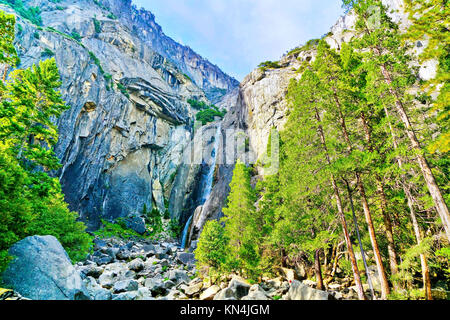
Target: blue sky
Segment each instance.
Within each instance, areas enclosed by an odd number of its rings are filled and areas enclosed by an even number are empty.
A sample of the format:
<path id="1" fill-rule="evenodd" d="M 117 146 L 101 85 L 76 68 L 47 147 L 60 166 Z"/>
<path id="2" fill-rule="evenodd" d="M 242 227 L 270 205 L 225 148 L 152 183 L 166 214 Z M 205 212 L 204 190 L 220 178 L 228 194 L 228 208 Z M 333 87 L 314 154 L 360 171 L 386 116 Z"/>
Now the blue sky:
<path id="1" fill-rule="evenodd" d="M 317 38 L 328 32 L 343 12 L 341 8 L 341 0 L 132 0 L 139 7 L 143 7 L 155 14 L 157 23 L 161 25 L 164 33 L 178 42 L 188 46 L 232 76 L 241 81 L 248 74 L 262 61 L 271 60 L 277 60 L 287 51 L 313 38 Z"/>

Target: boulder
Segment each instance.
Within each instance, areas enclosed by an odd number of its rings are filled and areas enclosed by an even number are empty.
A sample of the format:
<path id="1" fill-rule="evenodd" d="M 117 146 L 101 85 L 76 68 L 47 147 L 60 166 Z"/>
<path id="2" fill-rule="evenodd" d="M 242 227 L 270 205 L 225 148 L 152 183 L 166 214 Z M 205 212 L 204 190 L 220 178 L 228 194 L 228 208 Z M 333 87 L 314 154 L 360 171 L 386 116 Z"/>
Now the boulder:
<path id="1" fill-rule="evenodd" d="M 179 252 L 177 255 L 177 262 L 186 265 L 194 265 L 196 261 L 195 259 L 195 255 L 192 253 Z"/>
<path id="2" fill-rule="evenodd" d="M 138 300 L 139 296 L 139 292 L 137 291 L 133 291 L 129 292 L 124 292 L 119 294 L 113 295 L 112 301 L 113 300 Z"/>
<path id="3" fill-rule="evenodd" d="M 237 300 L 236 295 L 235 297 L 235 292 L 229 288 L 225 288 L 217 293 L 214 297 L 213 300 L 218 300 L 222 301 L 225 300 Z"/>
<path id="4" fill-rule="evenodd" d="M 247 296 L 243 297 L 241 300 L 271 300 L 267 293 L 258 285 L 256 284 L 251 287 Z"/>
<path id="5" fill-rule="evenodd" d="M 99 278 L 99 284 L 103 287 L 108 289 L 112 288 L 115 282 L 115 277 L 112 271 L 105 271 Z"/>
<path id="6" fill-rule="evenodd" d="M 167 289 L 165 287 L 164 282 L 160 279 L 155 277 L 155 278 L 146 279 L 145 284 L 144 284 L 146 288 L 148 288 L 151 292 L 153 296 L 164 295 L 167 291 Z"/>
<path id="7" fill-rule="evenodd" d="M 186 272 L 182 270 L 170 270 L 168 274 L 168 279 L 176 283 L 177 285 L 183 282 L 187 284 L 189 284 L 191 280 Z"/>
<path id="8" fill-rule="evenodd" d="M 117 259 L 122 260 L 128 260 L 130 258 L 131 254 L 131 253 L 128 248 L 124 247 L 122 247 L 117 253 L 116 255 Z"/>
<path id="9" fill-rule="evenodd" d="M 233 277 L 228 287 L 230 289 L 234 292 L 235 298 L 240 299 L 248 294 L 250 289 L 250 285 L 243 279 L 239 277 Z"/>
<path id="10" fill-rule="evenodd" d="M 145 266 L 143 260 L 139 258 L 133 260 L 128 264 L 128 268 L 133 271 L 138 272 L 143 270 Z"/>
<path id="11" fill-rule="evenodd" d="M 81 269 L 81 273 L 87 277 L 92 277 L 97 279 L 103 273 L 103 269 L 94 265 L 89 265 Z"/>
<path id="12" fill-rule="evenodd" d="M 214 296 L 220 291 L 220 287 L 216 285 L 213 285 L 204 291 L 200 296 L 200 300 L 213 300 Z"/>
<path id="13" fill-rule="evenodd" d="M 142 235 L 147 231 L 144 218 L 141 217 L 136 215 L 133 215 L 126 218 L 125 221 L 127 227 Z"/>
<path id="14" fill-rule="evenodd" d="M 96 281 L 93 277 L 87 277 L 84 282 L 85 282 L 87 290 L 92 300 L 110 300 L 112 299 L 112 295 L 110 291 L 101 287 Z"/>
<path id="15" fill-rule="evenodd" d="M 300 282 L 301 281 L 294 280 L 291 284 L 290 288 L 287 295 L 287 300 L 329 300 L 329 295 L 327 292 L 315 289 L 312 288 Z"/>
<path id="16" fill-rule="evenodd" d="M 184 292 L 186 295 L 191 297 L 196 295 L 199 294 L 203 286 L 203 284 L 202 282 L 198 282 L 198 283 L 191 284 L 186 288 Z"/>
<path id="17" fill-rule="evenodd" d="M 284 278 L 288 280 L 288 281 L 299 280 L 301 278 L 294 269 L 282 268 L 280 268 L 280 272 Z"/>
<path id="18" fill-rule="evenodd" d="M 134 291 L 138 290 L 139 286 L 138 282 L 137 281 L 128 279 L 129 280 L 125 280 L 119 281 L 114 284 L 113 291 L 114 293 L 118 293 Z"/>
<path id="19" fill-rule="evenodd" d="M 5 284 L 13 288 L 23 296 L 36 300 L 74 300 L 89 299 L 89 295 L 80 275 L 73 266 L 66 252 L 56 238 L 52 236 L 32 236 L 19 241 L 10 248 L 9 254 L 14 257 L 3 275 L 3 280 Z"/>

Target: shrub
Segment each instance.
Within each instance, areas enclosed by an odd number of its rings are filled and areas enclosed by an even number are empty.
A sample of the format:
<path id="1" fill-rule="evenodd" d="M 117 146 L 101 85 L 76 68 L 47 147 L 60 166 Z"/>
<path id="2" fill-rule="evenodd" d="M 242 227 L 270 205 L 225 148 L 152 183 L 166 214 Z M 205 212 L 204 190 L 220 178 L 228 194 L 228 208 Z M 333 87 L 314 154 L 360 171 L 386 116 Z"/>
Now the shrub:
<path id="1" fill-rule="evenodd" d="M 173 219 L 169 221 L 168 227 L 168 231 L 171 237 L 176 238 L 180 237 L 182 231 L 182 227 L 180 224 L 178 219 Z"/>
<path id="2" fill-rule="evenodd" d="M 202 122 L 202 125 L 206 125 L 206 124 L 214 121 L 216 116 L 217 117 L 223 118 L 226 114 L 226 110 L 219 111 L 218 108 L 213 105 L 212 104 L 212 108 L 199 111 L 196 115 L 196 120 Z"/>
<path id="3" fill-rule="evenodd" d="M 207 222 L 199 238 L 198 246 L 194 253 L 197 261 L 197 265 L 199 269 L 202 267 L 206 267 L 210 268 L 210 275 L 215 274 L 227 268 L 228 254 L 228 244 L 229 240 L 225 233 L 225 230 L 219 222 L 213 220 Z"/>
<path id="4" fill-rule="evenodd" d="M 126 226 L 125 218 L 118 218 L 114 222 L 110 222 L 105 220 L 101 220 L 102 224 L 101 228 L 93 234 L 101 238 L 106 238 L 115 237 L 123 239 L 129 239 L 133 238 L 140 239 L 144 238 L 144 237 Z"/>
<path id="5" fill-rule="evenodd" d="M 45 48 L 41 54 L 41 57 L 53 57 L 55 55 L 53 51 L 48 48 Z"/>
<path id="6" fill-rule="evenodd" d="M 25 8 L 24 4 L 23 4 L 22 0 L 0 0 L 0 3 L 3 3 L 13 8 L 20 16 L 34 24 L 40 26 L 42 25 L 41 11 L 39 7 L 33 7 Z"/>
<path id="7" fill-rule="evenodd" d="M 99 21 L 94 17 L 93 20 L 95 31 L 96 33 L 100 33 L 101 31 L 101 25 Z"/>
<path id="8" fill-rule="evenodd" d="M 277 63 L 279 62 L 267 61 L 266 61 L 261 63 L 257 66 L 261 69 L 265 69 L 263 70 L 270 69 L 277 69 L 282 67 Z"/>
<path id="9" fill-rule="evenodd" d="M 81 41 L 82 37 L 81 36 L 78 32 L 74 31 L 71 33 L 71 37 L 75 40 L 77 41 Z"/>

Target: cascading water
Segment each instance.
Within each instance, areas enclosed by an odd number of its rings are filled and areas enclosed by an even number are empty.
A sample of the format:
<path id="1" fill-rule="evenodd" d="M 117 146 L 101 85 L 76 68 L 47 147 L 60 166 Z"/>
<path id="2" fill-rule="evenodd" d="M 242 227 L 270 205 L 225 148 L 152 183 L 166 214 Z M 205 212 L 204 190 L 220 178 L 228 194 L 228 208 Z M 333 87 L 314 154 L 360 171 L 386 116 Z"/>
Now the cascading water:
<path id="1" fill-rule="evenodd" d="M 189 228 L 193 218 L 193 215 L 191 215 L 186 224 L 182 234 L 182 240 L 180 248 L 185 249 L 186 245 L 187 239 Z"/>
<path id="2" fill-rule="evenodd" d="M 212 161 L 209 167 L 207 175 L 203 181 L 205 184 L 202 189 L 203 190 L 201 198 L 201 205 L 203 205 L 207 200 L 212 190 L 213 180 L 217 159 L 218 149 L 220 140 L 221 128 L 221 124 L 218 124 L 216 132 L 214 138 L 214 144 L 213 149 L 211 153 L 211 159 Z M 182 237 L 181 245 L 181 249 L 185 249 L 187 241 L 189 229 L 193 219 L 193 214 L 188 220 L 183 230 Z"/>
<path id="3" fill-rule="evenodd" d="M 221 125 L 218 125 L 217 128 L 214 138 L 214 144 L 213 149 L 211 155 L 212 163 L 210 164 L 208 173 L 205 179 L 204 178 L 205 184 L 205 185 L 203 189 L 202 197 L 201 199 L 202 205 L 206 202 L 212 190 L 213 178 L 215 170 L 215 168 L 217 160 L 217 150 L 219 146 L 220 139 L 219 139 L 221 132 Z"/>

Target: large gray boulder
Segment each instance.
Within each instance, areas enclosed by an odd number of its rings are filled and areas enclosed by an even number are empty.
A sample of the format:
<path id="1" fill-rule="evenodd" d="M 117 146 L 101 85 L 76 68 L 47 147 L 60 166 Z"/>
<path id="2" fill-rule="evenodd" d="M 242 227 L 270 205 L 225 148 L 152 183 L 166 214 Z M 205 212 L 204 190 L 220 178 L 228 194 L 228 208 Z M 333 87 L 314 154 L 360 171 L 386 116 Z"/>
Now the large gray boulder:
<path id="1" fill-rule="evenodd" d="M 36 300 L 76 300 L 89 299 L 89 296 L 80 276 L 73 266 L 66 252 L 56 238 L 52 236 L 32 236 L 19 241 L 10 248 L 9 252 L 14 258 L 9 265 L 3 275 L 3 280 L 5 284 L 11 287 L 25 297 Z"/>
<path id="2" fill-rule="evenodd" d="M 301 281 L 294 280 L 291 284 L 290 288 L 287 295 L 287 300 L 329 300 L 329 295 L 327 292 L 315 289 L 308 286 L 300 282 Z"/>

